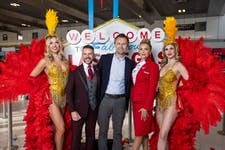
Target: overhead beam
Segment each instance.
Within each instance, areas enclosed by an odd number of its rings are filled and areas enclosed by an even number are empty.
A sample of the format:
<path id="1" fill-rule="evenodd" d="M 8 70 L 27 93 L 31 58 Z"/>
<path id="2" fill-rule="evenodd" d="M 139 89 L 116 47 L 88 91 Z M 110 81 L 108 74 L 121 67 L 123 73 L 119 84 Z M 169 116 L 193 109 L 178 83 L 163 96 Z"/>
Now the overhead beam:
<path id="1" fill-rule="evenodd" d="M 8 18 L 12 18 L 12 19 L 14 18 L 18 20 L 19 22 L 20 20 L 20 24 L 23 23 L 29 24 L 29 25 L 41 28 L 45 28 L 45 22 L 43 20 L 36 18 L 26 15 L 16 12 L 10 11 L 5 9 L 1 9 L 0 7 L 0 15 L 1 13 L 3 17 L 4 16 Z"/>
<path id="2" fill-rule="evenodd" d="M 160 19 L 162 19 L 162 17 L 155 7 L 154 6 L 152 2 L 150 1 L 152 0 L 144 0 L 144 5 L 146 5 L 150 10 L 151 8 L 151 13 L 149 15 L 153 20 Z"/>
<path id="3" fill-rule="evenodd" d="M 62 3 L 58 2 L 54 0 L 31 0 L 17 0 L 23 3 L 25 3 L 31 6 L 36 7 L 43 9 L 43 8 L 47 9 L 51 8 L 56 10 L 63 14 L 67 15 L 69 17 L 73 16 L 79 19 L 80 19 L 81 22 L 88 23 L 88 17 L 87 13 L 85 13 L 81 11 L 68 6 Z M 104 22 L 106 21 L 100 18 L 96 17 L 95 18 L 95 24 L 100 24 Z"/>
<path id="4" fill-rule="evenodd" d="M 222 10 L 221 11 L 221 15 L 225 15 L 225 5 L 224 3 Z"/>
<path id="5" fill-rule="evenodd" d="M 225 5 L 225 1 L 224 0 L 220 0 L 214 1 L 215 0 L 211 0 L 209 1 L 208 14 L 214 16 L 215 16 L 219 14 L 220 15 L 224 15 L 224 11 L 225 7 L 224 9 Z"/>
<path id="6" fill-rule="evenodd" d="M 124 0 L 122 1 L 121 2 L 128 6 L 131 10 L 133 12 L 139 16 L 139 14 L 142 18 L 144 20 L 149 24 L 153 24 L 155 19 L 151 16 L 152 15 L 144 11 L 144 9 L 140 7 L 137 3 L 137 2 L 132 1 L 134 0 Z"/>
<path id="7" fill-rule="evenodd" d="M 15 21 L 16 19 L 3 16 L 2 14 L 0 17 L 0 22 L 3 24 L 7 24 L 12 25 L 18 27 L 22 26 L 21 25 L 18 21 Z"/>
<path id="8" fill-rule="evenodd" d="M 20 32 L 16 30 L 9 27 L 4 26 L 0 26 L 0 30 L 14 33 L 18 33 Z"/>

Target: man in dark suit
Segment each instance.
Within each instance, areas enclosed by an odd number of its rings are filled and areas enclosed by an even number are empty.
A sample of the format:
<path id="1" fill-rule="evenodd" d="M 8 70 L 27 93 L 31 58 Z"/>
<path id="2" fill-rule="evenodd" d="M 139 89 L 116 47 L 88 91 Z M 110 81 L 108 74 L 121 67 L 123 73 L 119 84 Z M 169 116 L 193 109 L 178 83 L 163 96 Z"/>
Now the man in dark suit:
<path id="1" fill-rule="evenodd" d="M 115 47 L 115 53 L 113 54 L 102 55 L 99 61 L 98 65 L 100 76 L 101 85 L 100 86 L 101 89 L 100 94 L 100 98 L 101 102 L 99 108 L 98 120 L 99 128 L 99 143 L 98 141 L 99 150 L 107 150 L 107 135 L 109 127 L 109 120 L 112 115 L 113 129 L 113 143 L 112 150 L 122 150 L 122 131 L 123 121 L 125 116 L 126 108 L 128 108 L 128 104 L 130 96 L 131 77 L 131 73 L 134 66 L 134 63 L 127 57 L 126 57 L 129 40 L 124 34 L 119 34 L 115 39 L 114 45 Z"/>
<path id="2" fill-rule="evenodd" d="M 80 150 L 81 142 L 82 128 L 85 122 L 86 144 L 86 150 L 93 150 L 94 146 L 95 134 L 95 128 L 97 116 L 98 104 L 98 91 L 99 79 L 98 70 L 93 66 L 94 52 L 94 48 L 89 45 L 85 45 L 82 50 L 82 55 L 83 63 L 75 70 L 70 72 L 69 75 L 67 87 L 67 98 L 69 106 L 69 109 L 71 113 L 72 123 L 72 141 L 71 150 Z"/>

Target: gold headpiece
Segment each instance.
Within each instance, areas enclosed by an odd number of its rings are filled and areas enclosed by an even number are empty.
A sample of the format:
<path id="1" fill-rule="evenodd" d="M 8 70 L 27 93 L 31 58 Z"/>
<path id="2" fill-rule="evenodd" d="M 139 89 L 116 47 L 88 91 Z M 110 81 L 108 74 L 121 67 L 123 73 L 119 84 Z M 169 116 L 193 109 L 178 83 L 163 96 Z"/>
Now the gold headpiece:
<path id="1" fill-rule="evenodd" d="M 175 38 L 175 34 L 176 36 L 177 30 L 178 30 L 176 26 L 177 24 L 176 19 L 173 17 L 166 17 L 166 19 L 164 21 L 164 30 L 167 35 L 168 39 L 167 39 L 163 42 L 166 44 L 172 43 L 176 43 Z"/>
<path id="2" fill-rule="evenodd" d="M 58 19 L 57 12 L 52 9 L 49 9 L 46 13 L 46 21 L 45 21 L 48 31 L 47 37 L 48 36 L 56 36 L 55 29 L 56 31 L 56 27 L 58 23 Z"/>

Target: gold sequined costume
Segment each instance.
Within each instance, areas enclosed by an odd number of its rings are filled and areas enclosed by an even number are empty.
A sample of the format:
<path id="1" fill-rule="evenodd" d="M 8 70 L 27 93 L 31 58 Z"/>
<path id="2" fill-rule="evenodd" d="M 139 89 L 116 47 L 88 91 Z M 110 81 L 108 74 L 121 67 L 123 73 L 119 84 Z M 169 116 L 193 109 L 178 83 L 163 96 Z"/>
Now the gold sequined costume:
<path id="1" fill-rule="evenodd" d="M 166 110 L 169 106 L 174 105 L 176 105 L 176 99 L 172 98 L 175 96 L 176 96 L 176 90 L 174 86 L 174 82 L 178 81 L 176 75 L 172 69 L 169 69 L 163 76 L 159 78 L 159 91 L 157 95 L 157 108 L 161 111 L 162 111 Z"/>
<path id="2" fill-rule="evenodd" d="M 68 72 L 68 68 L 66 72 L 62 72 L 64 71 L 59 66 L 55 64 L 51 64 L 49 69 L 48 72 L 48 77 L 50 81 L 50 87 L 49 87 L 52 98 L 52 99 L 58 106 L 62 108 L 64 107 L 66 102 L 65 95 L 65 89 L 67 80 Z"/>

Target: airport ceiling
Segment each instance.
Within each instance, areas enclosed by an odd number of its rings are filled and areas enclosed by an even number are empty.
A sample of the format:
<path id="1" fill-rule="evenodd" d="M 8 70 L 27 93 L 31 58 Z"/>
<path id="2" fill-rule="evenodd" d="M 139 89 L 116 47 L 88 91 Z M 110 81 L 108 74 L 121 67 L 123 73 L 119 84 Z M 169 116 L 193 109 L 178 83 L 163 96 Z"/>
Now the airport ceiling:
<path id="1" fill-rule="evenodd" d="M 18 32 L 25 29 L 45 29 L 45 16 L 46 10 L 50 8 L 54 9 L 58 11 L 59 21 L 59 26 L 70 26 L 75 24 L 84 25 L 88 25 L 88 0 L 1 0 L 0 9 L 0 31 Z M 177 18 L 186 18 L 218 16 L 223 16 L 225 13 L 225 0 L 119 0 L 119 9 L 118 13 L 120 18 L 124 20 L 131 21 L 138 21 L 142 20 L 146 21 L 150 25 L 154 23 L 154 20 L 159 20 L 163 19 L 167 16 L 174 16 Z M 113 18 L 113 9 L 112 11 L 113 4 L 113 0 L 94 0 L 94 18 L 95 16 L 94 22 L 95 26 L 99 25 Z M 12 3 L 19 4 L 19 7 L 14 7 L 10 5 Z M 182 13 L 177 13 L 179 9 Z"/>

